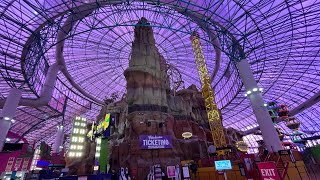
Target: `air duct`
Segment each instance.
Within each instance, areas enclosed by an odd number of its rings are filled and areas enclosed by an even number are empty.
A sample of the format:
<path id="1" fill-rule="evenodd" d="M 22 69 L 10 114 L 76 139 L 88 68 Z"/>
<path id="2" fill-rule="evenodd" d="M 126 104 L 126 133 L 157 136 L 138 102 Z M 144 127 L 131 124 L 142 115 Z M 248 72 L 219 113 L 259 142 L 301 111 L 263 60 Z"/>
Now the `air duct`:
<path id="1" fill-rule="evenodd" d="M 33 99 L 21 98 L 18 105 L 21 106 L 38 107 L 48 105 L 48 104 L 52 97 L 58 72 L 62 69 L 63 66 L 56 64 L 54 64 L 50 66 L 46 75 L 45 83 L 44 84 L 42 88 L 38 99 Z M 2 109 L 6 100 L 7 99 L 1 99 L 0 102 L 0 108 Z"/>

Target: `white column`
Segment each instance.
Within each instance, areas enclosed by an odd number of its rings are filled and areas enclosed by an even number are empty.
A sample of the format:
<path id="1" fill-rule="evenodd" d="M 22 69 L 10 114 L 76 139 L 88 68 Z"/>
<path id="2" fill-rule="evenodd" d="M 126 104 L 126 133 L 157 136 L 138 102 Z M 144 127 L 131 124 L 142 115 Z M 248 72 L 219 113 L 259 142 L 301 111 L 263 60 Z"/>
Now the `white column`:
<path id="1" fill-rule="evenodd" d="M 263 106 L 264 104 L 265 103 L 259 90 L 254 92 L 253 91 L 254 88 L 259 88 L 257 85 L 256 81 L 254 78 L 250 65 L 246 59 L 244 59 L 239 62 L 236 63 L 237 67 L 239 71 L 239 74 L 244 84 L 246 90 L 249 91 L 253 92 L 246 97 L 250 99 L 254 113 L 261 130 L 264 142 L 269 151 L 277 152 L 277 151 L 282 149 L 282 146 L 277 132 L 273 124 L 270 116 L 266 107 Z"/>
<path id="2" fill-rule="evenodd" d="M 61 149 L 60 147 L 63 145 L 64 135 L 64 128 L 61 124 L 60 126 L 57 126 L 57 131 L 54 144 L 53 147 L 53 153 L 58 153 L 62 150 Z"/>
<path id="3" fill-rule="evenodd" d="M 0 120 L 0 152 L 2 151 L 8 132 L 11 126 L 11 121 L 15 116 L 18 105 L 21 98 L 22 91 L 19 89 L 14 88 L 12 89 L 11 89 L 9 94 L 6 100 L 2 110 L 2 117 Z"/>

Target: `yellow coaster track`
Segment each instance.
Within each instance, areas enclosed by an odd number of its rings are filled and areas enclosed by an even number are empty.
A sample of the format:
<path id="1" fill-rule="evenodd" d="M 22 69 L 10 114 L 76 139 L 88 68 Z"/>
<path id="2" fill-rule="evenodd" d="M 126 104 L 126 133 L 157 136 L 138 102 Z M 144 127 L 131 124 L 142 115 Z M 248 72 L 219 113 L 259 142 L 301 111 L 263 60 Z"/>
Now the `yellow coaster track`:
<path id="1" fill-rule="evenodd" d="M 222 123 L 215 99 L 213 91 L 211 87 L 209 74 L 207 69 L 206 62 L 203 52 L 202 47 L 200 42 L 200 38 L 198 33 L 194 32 L 194 33 L 190 38 L 191 40 L 197 67 L 198 72 L 202 88 L 202 93 L 203 97 L 205 100 L 205 104 L 210 128 L 213 139 L 214 145 L 218 148 L 223 148 L 227 147 L 226 140 Z M 223 153 L 223 150 L 222 152 L 220 151 L 219 153 Z"/>

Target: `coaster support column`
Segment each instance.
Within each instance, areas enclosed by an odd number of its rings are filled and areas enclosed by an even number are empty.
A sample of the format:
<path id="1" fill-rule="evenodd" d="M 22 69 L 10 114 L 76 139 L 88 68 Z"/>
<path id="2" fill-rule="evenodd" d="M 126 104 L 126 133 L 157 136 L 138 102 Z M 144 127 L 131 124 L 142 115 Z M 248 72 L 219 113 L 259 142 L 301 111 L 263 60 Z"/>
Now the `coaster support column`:
<path id="1" fill-rule="evenodd" d="M 280 140 L 277 132 L 273 124 L 270 116 L 268 111 L 266 107 L 264 107 L 265 102 L 262 97 L 261 90 L 258 86 L 251 69 L 250 65 L 246 59 L 242 59 L 241 61 L 237 62 L 236 63 L 237 69 L 238 67 L 239 74 L 243 82 L 248 95 L 247 96 L 251 102 L 252 108 L 257 120 L 261 130 L 264 142 L 268 150 L 273 152 L 277 152 L 277 151 L 282 149 L 281 141 Z"/>
<path id="2" fill-rule="evenodd" d="M 0 153 L 3 149 L 3 147 L 6 140 L 7 135 L 12 123 L 11 121 L 12 121 L 16 114 L 16 110 L 18 106 L 19 102 L 21 98 L 22 92 L 21 90 L 16 88 L 12 88 L 9 93 L 8 97 L 7 97 L 4 105 L 2 111 L 2 116 L 0 120 Z"/>

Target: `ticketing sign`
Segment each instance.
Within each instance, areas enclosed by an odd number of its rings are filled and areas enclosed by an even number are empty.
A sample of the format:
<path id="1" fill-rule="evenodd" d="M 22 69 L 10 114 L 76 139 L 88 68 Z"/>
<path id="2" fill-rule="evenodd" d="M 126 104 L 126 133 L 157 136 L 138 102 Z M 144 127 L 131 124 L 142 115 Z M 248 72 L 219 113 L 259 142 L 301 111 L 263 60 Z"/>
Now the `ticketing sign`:
<path id="1" fill-rule="evenodd" d="M 172 148 L 172 137 L 169 135 L 139 135 L 139 141 L 140 149 L 157 149 Z"/>

